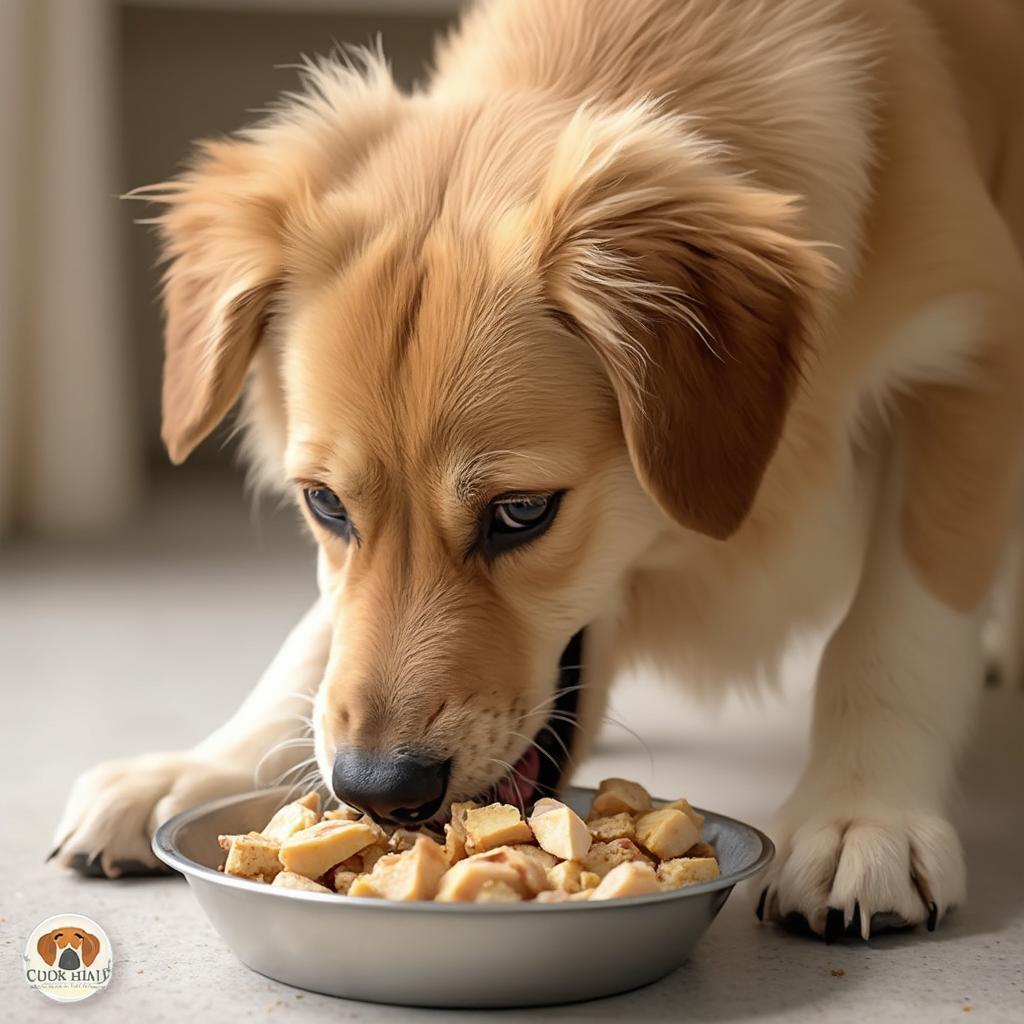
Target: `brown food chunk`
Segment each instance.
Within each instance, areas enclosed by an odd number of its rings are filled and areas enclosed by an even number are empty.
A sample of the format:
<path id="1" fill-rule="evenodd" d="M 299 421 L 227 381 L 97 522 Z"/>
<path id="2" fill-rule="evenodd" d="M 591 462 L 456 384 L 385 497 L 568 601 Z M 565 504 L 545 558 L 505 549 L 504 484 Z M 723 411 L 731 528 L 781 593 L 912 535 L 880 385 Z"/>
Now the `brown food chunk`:
<path id="1" fill-rule="evenodd" d="M 444 847 L 449 866 L 460 860 L 464 859 L 467 855 L 464 836 L 459 833 L 450 823 L 444 825 L 445 842 Z"/>
<path id="2" fill-rule="evenodd" d="M 359 852 L 374 841 L 375 831 L 364 823 L 344 820 L 330 820 L 321 822 L 291 836 L 282 843 L 279 856 L 281 863 L 286 869 L 313 879 L 320 877 L 331 867 Z"/>
<path id="3" fill-rule="evenodd" d="M 521 902 L 522 898 L 518 891 L 506 882 L 500 881 L 485 881 L 479 888 L 473 902 L 482 903 L 498 903 Z"/>
<path id="4" fill-rule="evenodd" d="M 558 863 L 558 858 L 536 846 L 525 844 L 512 844 L 509 848 L 519 853 L 536 861 L 547 871 Z"/>
<path id="5" fill-rule="evenodd" d="M 637 783 L 617 778 L 610 778 L 601 782 L 594 798 L 588 818 L 592 819 L 610 816 L 624 812 L 632 815 L 646 812 L 653 807 L 651 796 L 644 787 Z"/>
<path id="6" fill-rule="evenodd" d="M 325 883 L 334 891 L 343 895 L 348 894 L 352 884 L 363 872 L 348 869 L 343 864 L 329 870 L 325 876 Z"/>
<path id="7" fill-rule="evenodd" d="M 437 902 L 459 902 L 474 901 L 484 884 L 502 882 L 518 892 L 522 884 L 517 871 L 510 864 L 467 859 L 458 862 L 448 870 L 442 878 L 436 898 Z"/>
<path id="8" fill-rule="evenodd" d="M 531 898 L 539 892 L 549 888 L 546 869 L 535 857 L 529 856 L 508 846 L 504 846 L 483 853 L 471 856 L 467 862 L 481 862 L 507 865 L 515 871 L 518 883 L 512 883 L 525 898 Z"/>
<path id="9" fill-rule="evenodd" d="M 557 801 L 546 799 L 538 802 L 528 823 L 541 849 L 563 860 L 578 860 L 586 854 L 590 847 L 592 838 L 585 822 L 568 806 Z"/>
<path id="10" fill-rule="evenodd" d="M 469 809 L 465 814 L 466 849 L 471 855 L 513 843 L 522 843 L 532 841 L 533 835 L 529 826 L 523 821 L 519 811 L 514 807 L 507 804 L 496 803 L 485 807 Z"/>
<path id="11" fill-rule="evenodd" d="M 593 892 L 590 898 L 594 900 L 601 900 L 644 895 L 660 891 L 658 877 L 650 864 L 635 861 L 619 864 L 606 874 Z"/>
<path id="12" fill-rule="evenodd" d="M 547 871 L 548 881 L 553 888 L 568 893 L 575 893 L 586 887 L 580 883 L 582 874 L 592 875 L 591 871 L 586 873 L 579 861 L 566 860 L 558 863 Z"/>
<path id="13" fill-rule="evenodd" d="M 696 827 L 698 832 L 702 829 L 704 821 L 704 817 L 692 807 L 686 799 L 680 799 L 663 805 L 665 808 L 676 809 L 681 811 L 689 817 Z"/>
<path id="14" fill-rule="evenodd" d="M 713 846 L 703 841 L 696 843 L 685 852 L 683 856 L 693 858 L 716 858 L 716 852 Z"/>
<path id="15" fill-rule="evenodd" d="M 392 853 L 388 846 L 379 842 L 375 842 L 363 849 L 359 855 L 362 862 L 362 872 L 367 873 L 372 871 L 376 864 L 382 857 Z"/>
<path id="16" fill-rule="evenodd" d="M 351 883 L 347 895 L 354 897 L 366 897 L 379 898 L 380 894 L 372 884 L 370 875 L 364 874 L 356 877 Z"/>
<path id="17" fill-rule="evenodd" d="M 552 903 L 585 901 L 590 899 L 595 890 L 594 886 L 573 893 L 569 893 L 564 890 L 549 890 L 539 893 L 535 899 L 535 902 L 544 903 Z"/>
<path id="18" fill-rule="evenodd" d="M 299 798 L 296 802 L 309 809 L 318 815 L 320 814 L 321 806 L 321 799 L 319 793 L 314 790 Z"/>
<path id="19" fill-rule="evenodd" d="M 347 806 L 339 806 L 338 808 L 326 811 L 322 814 L 322 820 L 339 820 L 358 821 L 363 817 L 362 813 L 355 809 Z"/>
<path id="20" fill-rule="evenodd" d="M 552 889 L 543 891 L 535 897 L 535 902 L 540 903 L 559 903 L 569 901 L 570 895 L 565 889 Z"/>
<path id="21" fill-rule="evenodd" d="M 305 891 L 328 893 L 332 890 L 302 875 L 288 871 L 282 870 L 275 877 L 272 883 L 273 886 Z"/>
<path id="22" fill-rule="evenodd" d="M 388 839 L 388 846 L 391 851 L 400 852 L 411 850 L 422 833 L 404 828 L 397 828 L 391 834 Z"/>
<path id="23" fill-rule="evenodd" d="M 223 835 L 218 837 L 218 843 L 228 854 L 224 866 L 224 873 L 254 879 L 260 877 L 268 881 L 272 880 L 281 869 L 279 854 L 281 846 L 278 840 L 253 832 L 245 835 Z"/>
<path id="24" fill-rule="evenodd" d="M 317 823 L 319 819 L 318 812 L 307 805 L 309 796 L 315 797 L 319 805 L 319 797 L 315 793 L 296 801 L 284 805 L 276 812 L 262 830 L 262 834 L 281 843 L 296 832 L 306 829 Z"/>
<path id="25" fill-rule="evenodd" d="M 419 835 L 411 849 L 401 853 L 386 855 L 377 860 L 368 882 L 378 894 L 385 899 L 405 901 L 432 900 L 437 893 L 439 884 L 448 867 L 443 848 L 431 839 Z"/>
<path id="26" fill-rule="evenodd" d="M 716 880 L 719 876 L 719 866 L 715 858 L 697 857 L 682 857 L 663 861 L 658 867 L 657 874 L 663 889 L 676 889 L 689 885 Z"/>
<path id="27" fill-rule="evenodd" d="M 644 861 L 650 863 L 649 859 L 630 839 L 619 839 L 608 842 L 593 844 L 587 854 L 582 860 L 583 867 L 603 878 L 611 870 L 619 864 L 632 861 Z"/>
<path id="28" fill-rule="evenodd" d="M 673 808 L 663 808 L 641 815 L 636 822 L 636 832 L 639 843 L 662 860 L 672 859 L 681 855 L 699 841 L 699 832 L 690 818 L 683 811 Z"/>
<path id="29" fill-rule="evenodd" d="M 623 838 L 634 839 L 636 835 L 634 818 L 628 812 L 622 812 L 610 816 L 592 819 L 589 823 L 589 829 L 593 838 L 598 841 L 608 841 Z"/>

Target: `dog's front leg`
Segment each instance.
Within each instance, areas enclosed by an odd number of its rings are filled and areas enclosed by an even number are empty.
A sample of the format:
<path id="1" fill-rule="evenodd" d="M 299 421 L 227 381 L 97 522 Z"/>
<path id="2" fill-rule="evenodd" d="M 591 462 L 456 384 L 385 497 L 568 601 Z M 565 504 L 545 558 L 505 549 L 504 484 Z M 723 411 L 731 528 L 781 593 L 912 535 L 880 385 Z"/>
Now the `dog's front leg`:
<path id="1" fill-rule="evenodd" d="M 152 754 L 101 763 L 77 778 L 56 833 L 54 856 L 60 863 L 86 873 L 110 876 L 154 870 L 160 866 L 149 847 L 152 833 L 161 822 L 188 806 L 254 788 L 258 766 L 267 780 L 311 753 L 288 741 L 306 735 L 311 698 L 320 682 L 329 655 L 330 623 L 321 598 L 299 621 L 249 697 L 230 720 L 194 748 L 184 751 Z"/>
<path id="2" fill-rule="evenodd" d="M 809 766 L 776 821 L 777 860 L 758 888 L 758 916 L 805 922 L 816 933 L 832 939 L 849 930 L 868 937 L 873 929 L 925 922 L 932 928 L 965 894 L 965 866 L 959 839 L 946 817 L 956 755 L 970 728 L 982 673 L 979 610 L 936 596 L 936 573 L 928 573 L 908 542 L 910 501 L 930 500 L 929 515 L 941 514 L 933 494 L 911 494 L 903 460 L 890 474 L 874 528 L 859 589 L 845 619 L 827 645 L 819 671 L 815 701 Z"/>

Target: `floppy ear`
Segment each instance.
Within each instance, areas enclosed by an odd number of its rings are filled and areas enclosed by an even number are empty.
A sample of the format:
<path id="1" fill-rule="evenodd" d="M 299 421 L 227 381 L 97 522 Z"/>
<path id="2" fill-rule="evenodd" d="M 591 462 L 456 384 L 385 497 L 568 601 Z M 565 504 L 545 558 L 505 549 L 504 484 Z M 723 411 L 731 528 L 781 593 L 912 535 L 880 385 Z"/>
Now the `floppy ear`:
<path id="1" fill-rule="evenodd" d="M 98 955 L 100 948 L 100 943 L 97 937 L 87 932 L 83 932 L 82 959 L 86 967 L 90 967 Z"/>
<path id="2" fill-rule="evenodd" d="M 810 245 L 793 237 L 793 198 L 754 187 L 719 169 L 713 150 L 690 133 L 679 119 L 656 115 L 648 105 L 641 104 L 604 116 L 582 108 L 560 136 L 545 180 L 528 216 L 528 229 L 540 246 L 536 255 L 549 304 L 598 351 L 618 399 L 626 446 L 641 484 L 667 514 L 683 525 L 722 540 L 738 529 L 752 505 L 768 462 L 777 446 L 806 352 L 816 298 L 826 285 L 826 263 Z"/>
<path id="3" fill-rule="evenodd" d="M 37 951 L 40 956 L 48 965 L 52 966 L 55 962 L 57 949 L 52 931 L 40 937 L 37 943 Z"/>
<path id="4" fill-rule="evenodd" d="M 131 197 L 166 203 L 168 208 L 157 220 L 169 266 L 164 279 L 165 341 L 162 436 L 173 463 L 181 463 L 214 428 L 238 399 L 249 366 L 273 308 L 274 298 L 287 275 L 285 258 L 291 226 L 302 221 L 325 191 L 340 182 L 369 145 L 393 124 L 402 100 L 381 57 L 362 52 L 360 70 L 333 57 L 306 64 L 303 75 L 306 93 L 294 96 L 265 123 L 231 140 L 200 144 L 193 166 L 177 181 L 134 191 Z"/>

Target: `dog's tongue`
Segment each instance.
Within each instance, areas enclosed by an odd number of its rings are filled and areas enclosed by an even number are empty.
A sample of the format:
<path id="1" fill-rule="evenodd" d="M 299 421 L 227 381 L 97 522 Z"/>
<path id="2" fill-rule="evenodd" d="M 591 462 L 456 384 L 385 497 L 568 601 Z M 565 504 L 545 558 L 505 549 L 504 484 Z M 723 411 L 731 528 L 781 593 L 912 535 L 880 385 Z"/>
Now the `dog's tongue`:
<path id="1" fill-rule="evenodd" d="M 532 800 L 540 769 L 540 756 L 538 750 L 531 746 L 526 753 L 513 767 L 513 771 L 498 784 L 497 792 L 499 801 L 523 808 L 527 807 Z"/>

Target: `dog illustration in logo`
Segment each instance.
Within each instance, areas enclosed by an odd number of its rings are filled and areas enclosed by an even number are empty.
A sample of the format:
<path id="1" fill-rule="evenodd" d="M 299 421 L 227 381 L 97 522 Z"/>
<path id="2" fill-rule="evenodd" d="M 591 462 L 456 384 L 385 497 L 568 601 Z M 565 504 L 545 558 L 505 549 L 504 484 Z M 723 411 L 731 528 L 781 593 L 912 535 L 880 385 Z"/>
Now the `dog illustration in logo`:
<path id="1" fill-rule="evenodd" d="M 40 937 L 37 944 L 37 950 L 40 956 L 49 966 L 53 966 L 58 954 L 58 950 L 62 950 L 58 965 L 60 969 L 75 970 L 84 964 L 87 968 L 94 962 L 100 950 L 100 940 L 90 933 L 78 928 L 68 926 L 56 929 Z"/>

